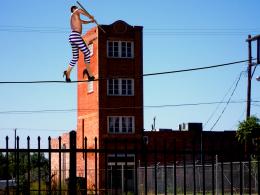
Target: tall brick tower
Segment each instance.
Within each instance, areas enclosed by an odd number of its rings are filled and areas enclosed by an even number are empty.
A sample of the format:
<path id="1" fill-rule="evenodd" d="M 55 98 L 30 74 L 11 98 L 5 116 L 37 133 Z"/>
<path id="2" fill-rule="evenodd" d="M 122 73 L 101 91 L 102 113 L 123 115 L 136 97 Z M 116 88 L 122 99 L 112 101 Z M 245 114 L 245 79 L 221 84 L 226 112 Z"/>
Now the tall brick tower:
<path id="1" fill-rule="evenodd" d="M 132 26 L 123 21 L 117 21 L 110 25 L 102 25 L 106 34 L 96 27 L 88 31 L 83 37 L 90 47 L 91 53 L 91 69 L 98 81 L 78 83 L 78 109 L 77 142 L 77 148 L 84 148 L 84 137 L 87 137 L 87 148 L 95 148 L 94 138 L 97 137 L 97 147 L 100 148 L 105 140 L 126 140 L 130 145 L 133 140 L 141 137 L 143 129 L 143 80 L 142 76 L 143 72 L 143 35 L 141 26 Z M 84 178 L 84 164 L 85 160 L 83 155 L 77 155 L 77 167 L 78 171 L 82 170 L 82 175 Z M 78 69 L 78 81 L 83 79 L 82 71 L 85 67 L 82 54 L 80 54 Z M 88 156 L 88 169 L 94 169 L 94 161 Z M 99 155 L 98 160 L 98 167 L 101 171 L 104 165 Z M 108 161 L 110 168 L 113 168 L 113 162 Z M 129 183 L 133 182 L 134 178 L 129 178 Z M 113 185 L 124 185 L 120 182 Z M 136 158 L 132 155 L 132 162 Z M 93 176 L 87 174 L 88 179 Z M 134 164 L 129 162 L 128 165 Z M 97 180 L 101 181 L 102 177 Z"/>

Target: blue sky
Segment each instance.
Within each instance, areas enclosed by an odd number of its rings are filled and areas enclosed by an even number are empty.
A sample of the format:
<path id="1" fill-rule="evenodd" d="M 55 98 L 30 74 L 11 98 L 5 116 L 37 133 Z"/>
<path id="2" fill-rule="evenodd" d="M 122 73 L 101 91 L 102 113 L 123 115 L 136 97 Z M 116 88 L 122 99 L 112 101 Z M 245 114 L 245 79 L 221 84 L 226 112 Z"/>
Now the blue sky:
<path id="1" fill-rule="evenodd" d="M 144 27 L 144 73 L 150 73 L 192 68 L 214 65 L 248 59 L 248 50 L 246 40 L 248 34 L 260 34 L 260 26 L 257 20 L 260 16 L 259 8 L 260 4 L 259 0 L 250 0 L 246 1 L 238 0 L 220 0 L 216 1 L 202 0 L 166 0 L 162 1 L 148 0 L 133 0 L 129 1 L 115 0 L 108 1 L 94 0 L 80 0 L 89 12 L 94 15 L 100 24 L 110 24 L 117 20 L 123 20 L 132 25 L 139 25 Z M 1 0 L 0 25 L 0 51 L 1 62 L 0 81 L 62 80 L 62 73 L 71 58 L 71 50 L 68 42 L 70 7 L 77 1 L 67 0 L 60 1 L 47 0 L 43 1 L 37 0 Z M 245 118 L 246 103 L 230 103 L 223 114 L 221 115 L 226 104 L 216 104 L 193 106 L 172 106 L 174 105 L 228 101 L 241 72 L 246 71 L 247 62 L 235 65 L 213 69 L 148 77 L 144 77 L 144 129 L 150 129 L 154 117 L 156 117 L 156 128 L 170 128 L 177 129 L 179 124 L 185 122 L 204 122 L 206 130 L 210 130 L 221 114 L 220 120 L 212 129 L 218 131 L 237 129 L 237 123 Z M 40 135 L 45 143 L 48 136 L 55 137 L 65 132 L 76 128 L 76 84 L 0 84 L 0 147 L 4 145 L 5 136 L 9 135 L 11 144 L 14 133 L 14 128 L 18 128 L 17 135 L 21 136 L 21 142 L 26 142 L 25 137 L 31 136 L 32 143 L 36 143 L 36 137 Z M 246 101 L 247 76 L 244 72 L 232 97 L 231 101 Z M 260 82 L 255 81 L 255 77 L 260 75 L 260 68 L 258 67 L 255 72 L 252 82 L 252 100 L 260 101 Z M 260 103 L 255 102 L 250 112 L 260 118 Z M 9 111 L 28 111 L 61 110 L 67 110 L 58 112 L 9 113 Z M 161 106 L 163 105 L 173 105 L 168 107 L 152 108 L 149 106 Z M 94 25 L 84 26 L 85 32 Z M 255 46 L 253 43 L 253 57 L 256 57 Z M 76 80 L 75 69 L 71 80 Z"/>

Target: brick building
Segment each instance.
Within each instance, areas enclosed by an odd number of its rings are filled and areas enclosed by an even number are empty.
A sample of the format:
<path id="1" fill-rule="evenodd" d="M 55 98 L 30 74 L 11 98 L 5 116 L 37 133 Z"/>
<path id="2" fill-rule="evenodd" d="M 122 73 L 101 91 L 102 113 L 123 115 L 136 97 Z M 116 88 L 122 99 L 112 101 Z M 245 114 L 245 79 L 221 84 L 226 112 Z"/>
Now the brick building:
<path id="1" fill-rule="evenodd" d="M 91 64 L 92 70 L 96 78 L 100 78 L 98 82 L 78 83 L 78 115 L 77 138 L 77 148 L 84 148 L 84 137 L 88 137 L 87 148 L 94 148 L 94 138 L 97 137 L 97 147 L 102 149 L 103 140 L 109 137 L 109 139 L 115 137 L 121 139 L 135 139 L 136 135 L 140 137 L 143 129 L 143 81 L 141 76 L 143 73 L 143 52 L 142 27 L 138 26 L 131 26 L 122 21 L 117 21 L 110 25 L 102 26 L 106 32 L 99 31 L 97 27 L 87 32 L 84 37 L 92 49 Z M 83 170 L 85 161 L 84 157 L 78 154 L 77 163 L 77 170 Z M 78 79 L 82 80 L 82 73 L 85 66 L 81 58 L 78 67 Z M 95 164 L 94 156 L 88 156 L 88 169 L 94 170 Z M 97 168 L 101 171 L 104 163 L 99 157 Z M 88 183 L 90 186 L 93 181 L 93 173 L 88 174 Z M 99 182 L 105 178 L 99 178 Z"/>
<path id="2" fill-rule="evenodd" d="M 88 31 L 83 37 L 88 44 L 91 51 L 91 69 L 98 81 L 86 82 L 79 82 L 77 94 L 78 107 L 77 124 L 77 148 L 81 149 L 84 148 L 92 149 L 97 148 L 107 148 L 119 150 L 125 147 L 129 150 L 134 149 L 142 150 L 144 143 L 147 148 L 156 148 L 158 151 L 164 147 L 169 148 L 195 148 L 195 150 L 200 151 L 203 143 L 204 148 L 211 148 L 217 150 L 231 144 L 233 146 L 226 149 L 225 157 L 229 158 L 238 159 L 240 156 L 232 154 L 232 148 L 241 152 L 241 147 L 237 142 L 235 136 L 235 132 L 203 132 L 202 129 L 194 131 L 191 128 L 186 131 L 143 131 L 143 28 L 140 26 L 132 26 L 123 21 L 117 21 L 110 25 L 101 25 L 107 33 L 104 33 L 95 27 Z M 111 189 L 116 188 L 124 189 L 126 186 L 129 191 L 136 191 L 134 183 L 137 179 L 134 171 L 138 166 L 137 162 L 141 163 L 143 157 L 142 153 L 127 153 L 129 154 L 108 152 L 106 155 L 102 154 L 98 154 L 96 158 L 94 154 L 88 154 L 87 159 L 80 153 L 77 154 L 77 176 L 87 178 L 88 189 L 95 185 L 94 177 L 94 169 L 98 169 L 97 187 L 101 190 L 105 185 Z M 78 65 L 78 80 L 83 80 L 82 73 L 85 67 L 82 53 L 80 53 L 80 57 Z M 69 148 L 68 134 L 64 134 L 61 138 L 63 147 Z M 57 155 L 52 157 L 52 170 L 58 169 L 57 160 Z M 147 164 L 154 162 L 154 155 L 147 155 Z M 58 148 L 58 139 L 52 139 L 52 148 Z M 104 177 L 109 177 L 114 183 L 105 184 L 106 178 Z M 173 155 L 167 159 L 167 163 L 173 162 Z M 115 167 L 119 168 L 120 172 L 115 174 L 113 171 Z M 159 155 L 157 161 L 163 161 L 163 155 Z M 66 158 L 61 162 L 66 166 L 68 162 Z M 86 162 L 88 171 L 86 176 L 85 168 Z M 128 171 L 126 179 L 124 175 L 126 169 Z M 87 142 L 83 139 L 87 136 Z M 97 143 L 93 142 L 97 137 Z M 68 172 L 64 172 L 66 177 Z M 196 158 L 200 159 L 200 155 Z"/>
<path id="3" fill-rule="evenodd" d="M 131 140 L 141 137 L 143 129 L 143 80 L 142 76 L 143 72 L 143 35 L 141 26 L 131 26 L 123 21 L 117 21 L 110 25 L 102 25 L 106 32 L 105 34 L 96 27 L 88 31 L 82 38 L 88 43 L 91 53 L 91 69 L 98 81 L 78 83 L 78 97 L 77 144 L 77 148 L 84 148 L 84 137 L 87 137 L 87 148 L 91 149 L 95 147 L 94 138 L 97 137 L 97 148 L 100 148 L 105 143 L 101 140 L 117 138 Z M 84 172 L 84 168 L 85 160 L 82 154 L 77 154 L 77 166 L 78 176 L 85 177 Z M 83 80 L 82 73 L 85 67 L 82 54 L 80 54 L 78 65 L 78 80 Z M 88 169 L 93 170 L 95 167 L 94 155 L 88 155 Z M 88 185 L 91 187 L 93 180 L 93 175 L 88 173 Z M 52 139 L 52 147 L 57 146 L 58 140 Z M 104 162 L 98 158 L 98 168 Z M 52 161 L 57 161 L 54 157 Z"/>

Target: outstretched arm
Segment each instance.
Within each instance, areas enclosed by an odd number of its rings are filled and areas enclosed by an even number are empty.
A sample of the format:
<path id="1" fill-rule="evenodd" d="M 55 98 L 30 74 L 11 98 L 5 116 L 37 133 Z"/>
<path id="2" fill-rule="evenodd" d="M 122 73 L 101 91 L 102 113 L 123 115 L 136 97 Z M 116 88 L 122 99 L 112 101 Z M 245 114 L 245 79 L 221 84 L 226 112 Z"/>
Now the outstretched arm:
<path id="1" fill-rule="evenodd" d="M 82 9 L 78 9 L 78 12 L 83 15 L 88 17 L 89 18 L 93 21 L 94 19 L 95 18 L 91 15 L 87 13 L 83 10 Z"/>
<path id="2" fill-rule="evenodd" d="M 87 24 L 95 22 L 92 20 L 88 21 L 84 20 L 81 20 L 82 24 Z"/>

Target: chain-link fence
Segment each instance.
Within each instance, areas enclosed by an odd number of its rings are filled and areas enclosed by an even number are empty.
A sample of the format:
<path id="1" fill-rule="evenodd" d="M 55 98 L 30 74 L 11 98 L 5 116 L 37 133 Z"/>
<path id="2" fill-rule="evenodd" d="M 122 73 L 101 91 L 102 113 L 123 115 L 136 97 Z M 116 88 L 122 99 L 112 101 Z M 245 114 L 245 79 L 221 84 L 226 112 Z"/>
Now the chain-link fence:
<path id="1" fill-rule="evenodd" d="M 165 189 L 167 192 L 167 194 L 192 194 L 196 193 L 215 194 L 246 194 L 253 193 L 257 193 L 258 185 L 257 177 L 258 175 L 257 170 L 258 163 L 256 162 L 246 162 L 230 162 L 226 163 L 216 162 L 215 163 L 205 164 L 192 164 L 188 163 L 184 166 L 185 165 L 167 165 L 167 166 L 158 164 L 154 166 L 144 167 L 138 167 L 138 185 L 140 194 L 144 194 L 145 189 L 144 188 L 146 182 L 147 184 L 147 188 L 148 194 L 165 194 Z M 148 176 L 145 178 L 146 174 Z"/>

